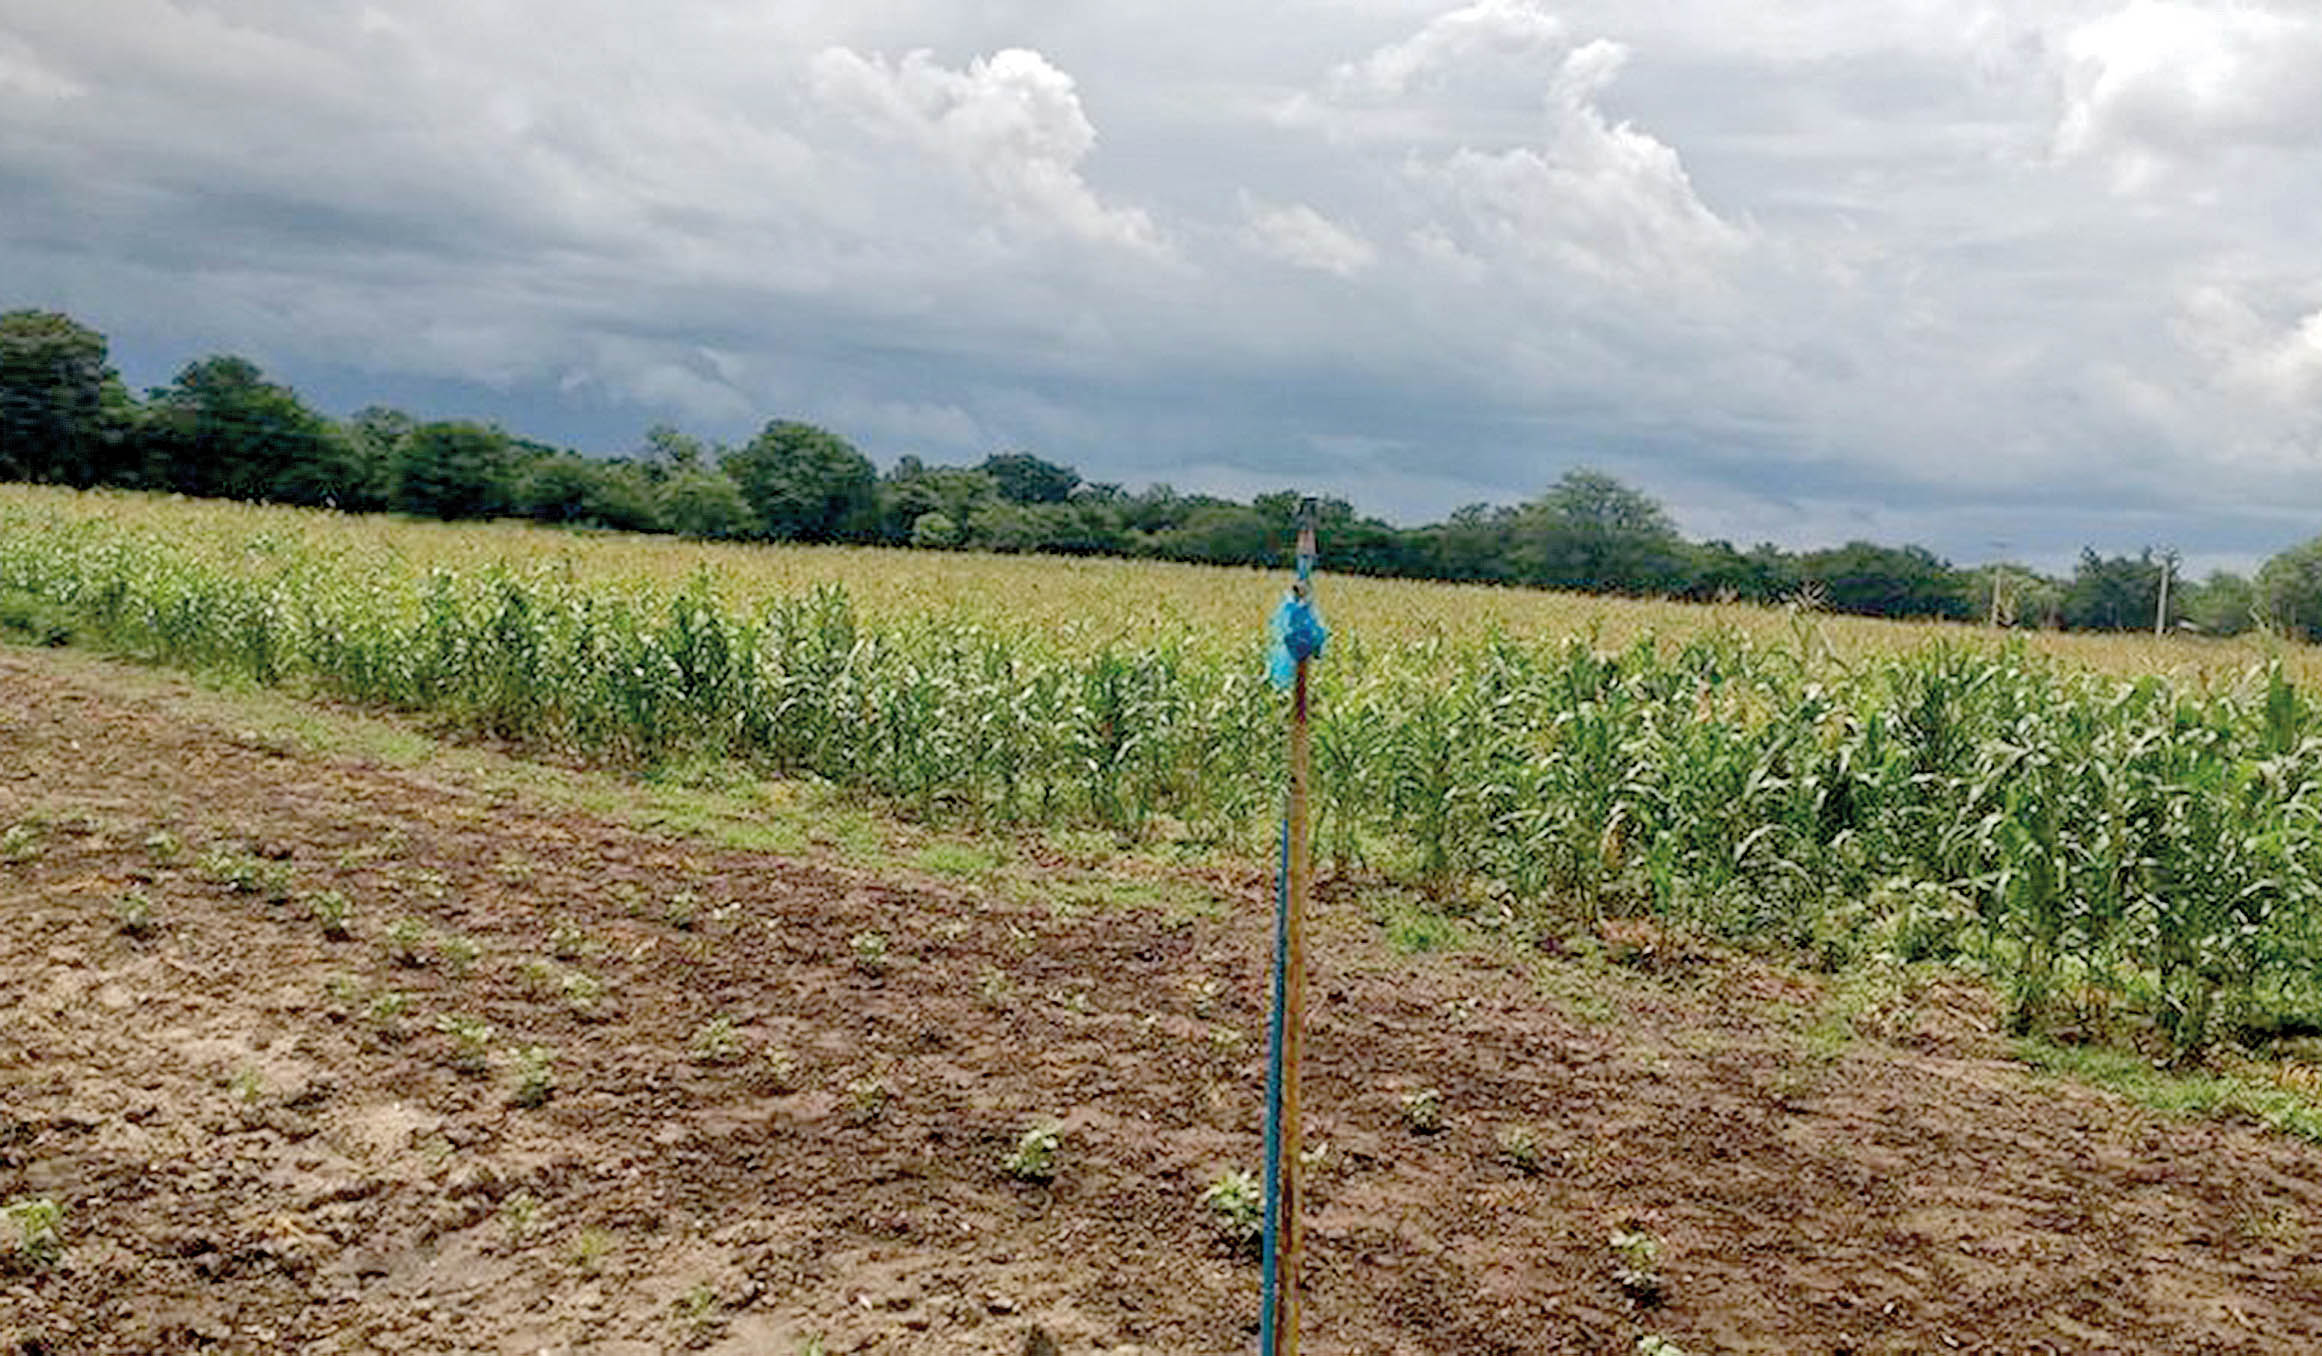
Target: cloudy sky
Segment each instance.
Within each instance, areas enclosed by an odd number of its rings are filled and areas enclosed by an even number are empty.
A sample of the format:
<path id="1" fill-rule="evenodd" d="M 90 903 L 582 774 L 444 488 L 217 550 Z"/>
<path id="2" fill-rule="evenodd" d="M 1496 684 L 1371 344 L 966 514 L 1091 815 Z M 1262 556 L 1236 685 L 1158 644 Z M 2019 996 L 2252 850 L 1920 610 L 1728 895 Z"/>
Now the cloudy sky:
<path id="1" fill-rule="evenodd" d="M 0 306 L 58 306 L 105 331 L 133 384 L 159 384 L 192 355 L 237 350 L 335 413 L 379 398 L 426 415 L 477 415 L 594 451 L 624 451 L 655 420 L 734 440 L 774 415 L 828 424 L 875 456 L 962 460 L 1021 446 L 1110 479 L 1240 494 L 1299 483 L 1402 523 L 1529 496 L 1573 463 L 1598 464 L 1660 496 L 1690 534 L 1818 546 L 1854 537 L 1925 543 L 1963 562 L 2176 544 L 2197 564 L 2247 564 L 2322 527 L 2322 3 L 2289 0 L 731 0 L 0 0 Z"/>

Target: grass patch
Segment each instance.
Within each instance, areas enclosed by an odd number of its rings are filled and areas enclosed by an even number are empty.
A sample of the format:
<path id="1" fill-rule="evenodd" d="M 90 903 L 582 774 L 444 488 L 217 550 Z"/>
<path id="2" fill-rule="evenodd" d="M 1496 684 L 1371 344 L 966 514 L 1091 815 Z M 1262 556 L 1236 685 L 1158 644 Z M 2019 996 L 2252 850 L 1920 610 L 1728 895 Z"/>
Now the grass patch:
<path id="1" fill-rule="evenodd" d="M 2100 1048 L 2067 1046 L 2040 1039 L 2024 1039 L 2013 1046 L 2016 1057 L 2041 1072 L 2066 1076 L 2108 1090 L 2138 1105 L 2171 1114 L 2213 1117 L 2241 1117 L 2311 1142 L 2322 1143 L 2322 1106 L 2311 1095 L 2232 1072 L 2176 1072 L 2155 1067 L 2143 1056 Z"/>
<path id="2" fill-rule="evenodd" d="M 1403 891 L 1381 892 L 1372 902 L 1372 916 L 1392 948 L 1403 955 L 1443 952 L 1462 948 L 1468 941 L 1467 933 L 1460 921 L 1432 907 L 1422 897 Z"/>
<path id="3" fill-rule="evenodd" d="M 956 879 L 979 880 L 987 878 L 999 870 L 1004 863 L 997 849 L 977 844 L 953 841 L 930 843 L 914 854 L 911 860 L 915 868 L 929 874 Z"/>

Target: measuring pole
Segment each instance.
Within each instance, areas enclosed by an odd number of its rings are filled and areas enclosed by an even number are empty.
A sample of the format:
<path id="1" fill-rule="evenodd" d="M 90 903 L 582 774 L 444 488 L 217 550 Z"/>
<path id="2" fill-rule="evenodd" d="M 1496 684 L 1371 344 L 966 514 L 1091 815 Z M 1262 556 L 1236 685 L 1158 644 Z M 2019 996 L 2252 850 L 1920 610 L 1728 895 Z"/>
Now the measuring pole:
<path id="1" fill-rule="evenodd" d="M 1303 923 L 1311 887 L 1309 684 L 1311 661 L 1322 644 L 1321 626 L 1312 614 L 1312 571 L 1316 556 L 1315 500 L 1302 504 L 1297 539 L 1297 571 L 1290 600 L 1285 601 L 1286 637 L 1293 660 L 1288 802 L 1284 823 L 1276 947 L 1275 1001 L 1269 1081 L 1265 1303 L 1261 1319 L 1261 1356 L 1296 1356 L 1302 1240 L 1298 1211 L 1301 1132 L 1299 1073 L 1302 1049 L 1304 977 Z"/>
<path id="2" fill-rule="evenodd" d="M 2165 551 L 2162 556 L 2162 565 L 2154 631 L 2156 639 L 2165 636 L 2169 590 L 2175 557 L 2174 551 Z"/>

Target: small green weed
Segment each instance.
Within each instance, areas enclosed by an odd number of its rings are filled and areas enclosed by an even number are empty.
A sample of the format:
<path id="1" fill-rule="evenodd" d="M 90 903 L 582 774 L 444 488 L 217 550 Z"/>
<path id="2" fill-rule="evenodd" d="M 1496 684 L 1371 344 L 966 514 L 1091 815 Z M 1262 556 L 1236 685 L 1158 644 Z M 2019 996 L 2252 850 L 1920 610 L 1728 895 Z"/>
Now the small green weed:
<path id="1" fill-rule="evenodd" d="M 579 1015 L 585 1018 L 601 1015 L 601 1006 L 605 991 L 603 983 L 596 976 L 577 970 L 564 975 L 561 985 L 564 1001 Z"/>
<path id="2" fill-rule="evenodd" d="M 1229 1168 L 1221 1172 L 1202 1192 L 1200 1200 L 1213 1224 L 1237 1247 L 1247 1248 L 1257 1244 L 1263 1228 L 1265 1209 L 1263 1189 L 1256 1175 L 1246 1170 Z"/>
<path id="3" fill-rule="evenodd" d="M 48 648 L 61 647 L 70 644 L 74 631 L 71 616 L 64 608 L 36 594 L 12 588 L 0 588 L 0 634 L 19 641 Z"/>
<path id="4" fill-rule="evenodd" d="M 1542 1166 L 1539 1144 L 1534 1130 L 1528 1126 L 1515 1125 L 1503 1128 L 1498 1135 L 1496 1141 L 1501 1157 L 1520 1171 L 1529 1174 L 1539 1173 Z"/>
<path id="5" fill-rule="evenodd" d="M 482 955 L 482 946 L 474 939 L 461 934 L 447 934 L 437 939 L 435 948 L 448 973 L 456 977 L 464 977 L 471 971 Z"/>
<path id="6" fill-rule="evenodd" d="M 396 920 L 387 927 L 383 943 L 388 955 L 396 964 L 410 968 L 422 967 L 427 961 L 427 928 L 418 919 L 406 917 Z"/>
<path id="7" fill-rule="evenodd" d="M 855 1117 L 858 1121 L 869 1122 L 882 1118 L 891 1100 L 891 1093 L 884 1081 L 874 1077 L 866 1077 L 849 1083 L 847 1089 Z"/>
<path id="8" fill-rule="evenodd" d="M 450 1063 L 459 1072 L 477 1077 L 488 1071 L 490 1046 L 495 1033 L 492 1025 L 478 1018 L 455 1014 L 441 1014 L 437 1019 L 436 1028 L 450 1039 Z"/>
<path id="9" fill-rule="evenodd" d="M 733 1063 L 742 1059 L 746 1052 L 730 1018 L 720 1015 L 696 1029 L 689 1042 L 689 1047 L 695 1060 L 700 1063 L 715 1064 Z"/>
<path id="10" fill-rule="evenodd" d="M 28 822 L 19 822 L 0 832 L 0 862 L 18 864 L 30 861 L 39 856 L 45 845 L 45 836 L 39 825 Z"/>
<path id="11" fill-rule="evenodd" d="M 168 829 L 156 831 L 145 838 L 142 844 L 155 866 L 170 866 L 182 859 L 184 848 L 182 840 Z"/>
<path id="12" fill-rule="evenodd" d="M 152 935 L 157 928 L 152 904 L 142 891 L 133 889 L 119 898 L 115 905 L 116 926 L 119 932 L 131 938 L 142 939 Z"/>
<path id="13" fill-rule="evenodd" d="M 343 940 L 351 936 L 351 904 L 345 895 L 337 890 L 317 892 L 308 898 L 309 907 L 324 936 L 333 940 Z"/>
<path id="14" fill-rule="evenodd" d="M 1408 1128 L 1417 1134 L 1432 1135 L 1443 1129 L 1443 1115 L 1440 1092 L 1431 1087 L 1408 1092 L 1399 1099 L 1402 1115 Z"/>
<path id="15" fill-rule="evenodd" d="M 1655 1235 L 1638 1225 L 1612 1230 L 1607 1240 L 1616 1256 L 1615 1278 L 1622 1291 L 1641 1306 L 1652 1307 L 1659 1305 L 1664 1297 L 1663 1283 L 1657 1267 L 1662 1245 Z"/>
<path id="16" fill-rule="evenodd" d="M 553 1052 L 544 1047 L 532 1045 L 519 1048 L 517 1052 L 517 1080 L 508 1100 L 514 1105 L 526 1108 L 538 1107 L 550 1099 L 554 1091 Z"/>
<path id="17" fill-rule="evenodd" d="M 37 1270 L 53 1265 L 61 1255 L 62 1209 L 54 1200 L 44 1197 L 28 1197 L 13 1201 L 0 1208 L 0 1260 L 6 1260 L 14 1270 Z"/>
<path id="18" fill-rule="evenodd" d="M 585 1274 L 594 1275 L 601 1269 L 604 1260 L 611 1250 L 613 1239 L 607 1231 L 597 1228 L 583 1228 L 576 1236 L 571 1248 L 571 1258 L 575 1266 Z"/>
<path id="19" fill-rule="evenodd" d="M 888 941 L 884 934 L 874 931 L 864 931 L 855 935 L 850 942 L 854 966 L 859 972 L 873 976 L 882 975 L 889 962 Z"/>
<path id="20" fill-rule="evenodd" d="M 1056 1175 L 1061 1139 L 1061 1127 L 1053 1124 L 1042 1124 L 1028 1128 L 1021 1136 L 1015 1148 L 1004 1160 L 1002 1166 L 1008 1175 L 1022 1181 L 1044 1183 L 1052 1181 Z"/>
<path id="21" fill-rule="evenodd" d="M 939 842 L 928 845 L 916 854 L 913 861 L 918 868 L 930 874 L 958 879 L 981 879 L 997 871 L 1002 864 L 1000 856 L 989 848 L 955 842 Z"/>

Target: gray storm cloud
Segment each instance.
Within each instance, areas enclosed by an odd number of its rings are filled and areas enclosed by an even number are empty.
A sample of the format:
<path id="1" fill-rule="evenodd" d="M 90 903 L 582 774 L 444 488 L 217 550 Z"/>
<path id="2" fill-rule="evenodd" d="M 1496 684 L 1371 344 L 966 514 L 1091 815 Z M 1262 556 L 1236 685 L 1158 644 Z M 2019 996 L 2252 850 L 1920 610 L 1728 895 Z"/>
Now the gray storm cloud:
<path id="1" fill-rule="evenodd" d="M 296 384 L 430 383 L 518 426 L 578 407 L 603 448 L 664 417 L 730 437 L 775 414 L 828 421 L 882 456 L 965 457 L 1025 444 L 1112 478 L 1239 490 L 1298 480 L 1406 521 L 1531 493 L 1573 461 L 1594 460 L 1664 496 L 1691 531 L 1810 544 L 1858 534 L 2051 559 L 2171 537 L 2209 559 L 2259 557 L 2322 524 L 2322 268 L 2310 251 L 2322 183 L 2322 10 L 2256 0 L 1830 0 L 1748 7 L 1689 0 L 1230 6 L 1210 0 L 1083 7 L 680 0 L 669 5 L 116 0 L 0 0 L 0 273 L 17 283 L 6 303 L 65 306 L 138 353 L 245 350 Z"/>

